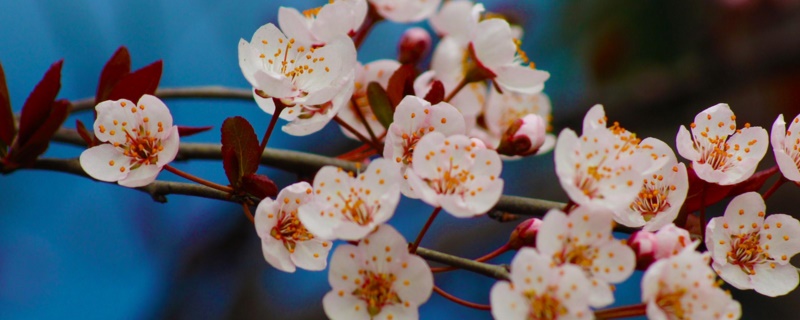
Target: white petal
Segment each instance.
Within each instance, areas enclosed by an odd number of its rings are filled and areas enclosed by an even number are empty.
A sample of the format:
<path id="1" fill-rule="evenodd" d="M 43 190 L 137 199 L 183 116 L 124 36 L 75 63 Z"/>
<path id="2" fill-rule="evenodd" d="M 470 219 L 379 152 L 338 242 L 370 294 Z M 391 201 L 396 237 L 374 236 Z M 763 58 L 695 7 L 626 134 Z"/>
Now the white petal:
<path id="1" fill-rule="evenodd" d="M 525 66 L 517 65 L 508 65 L 497 67 L 494 71 L 496 75 L 495 81 L 502 89 L 520 93 L 531 94 L 538 93 L 544 89 L 544 82 L 549 79 L 550 75 L 549 72 L 530 68 Z"/>
<path id="2" fill-rule="evenodd" d="M 774 152 L 775 158 L 781 172 L 786 178 L 794 182 L 800 182 L 800 170 L 794 160 L 781 149 Z"/>
<path id="3" fill-rule="evenodd" d="M 80 162 L 81 166 L 86 173 L 93 178 L 102 181 L 111 182 L 115 182 L 126 177 L 129 171 L 128 168 L 130 164 L 130 158 L 126 157 L 121 151 L 109 144 L 102 144 L 88 149 L 82 152 L 80 158 Z"/>
<path id="4" fill-rule="evenodd" d="M 179 151 L 180 145 L 180 140 L 178 128 L 177 126 L 173 126 L 168 129 L 168 133 L 164 136 L 167 138 L 161 141 L 163 149 L 158 152 L 158 160 L 155 164 L 159 167 L 163 167 L 173 161 L 176 157 Z"/>
<path id="5" fill-rule="evenodd" d="M 270 233 L 272 228 L 277 224 L 278 218 L 278 209 L 279 203 L 276 202 L 269 198 L 265 198 L 257 206 L 254 216 L 254 223 L 256 231 L 260 238 L 264 239 L 271 236 Z"/>
<path id="6" fill-rule="evenodd" d="M 764 216 L 766 208 L 764 201 L 759 193 L 755 192 L 747 192 L 736 197 L 729 203 L 725 211 L 724 216 L 725 220 L 736 233 L 743 234 L 752 232 L 760 229 L 760 225 L 764 222 Z M 752 227 L 755 222 L 756 226 Z"/>
<path id="7" fill-rule="evenodd" d="M 614 302 L 614 297 L 613 292 L 610 285 L 605 281 L 595 278 L 591 280 L 591 285 L 589 297 L 589 306 L 596 308 L 601 308 L 611 304 Z"/>
<path id="8" fill-rule="evenodd" d="M 120 185 L 133 188 L 147 185 L 153 182 L 161 171 L 161 167 L 154 164 L 149 165 L 143 165 L 135 169 L 131 169 L 128 175 L 124 178 L 118 181 Z"/>
<path id="9" fill-rule="evenodd" d="M 800 251 L 800 222 L 791 216 L 784 214 L 772 214 L 767 217 L 764 226 L 760 232 L 760 243 L 763 248 L 769 248 L 766 252 L 781 264 L 787 264 L 789 259 Z"/>
<path id="10" fill-rule="evenodd" d="M 153 133 L 157 133 L 158 125 L 159 122 L 163 128 L 171 128 L 173 125 L 173 118 L 167 106 L 158 98 L 151 95 L 145 94 L 139 99 L 138 104 L 142 118 L 147 117 L 149 122 L 144 123 L 146 129 Z"/>
<path id="11" fill-rule="evenodd" d="M 262 252 L 266 261 L 275 268 L 284 272 L 293 273 L 296 269 L 295 265 L 290 257 L 290 254 L 281 241 L 274 239 L 267 238 L 267 239 L 262 240 Z"/>
<path id="12" fill-rule="evenodd" d="M 709 139 L 710 138 L 720 138 L 724 140 L 736 130 L 735 116 L 728 105 L 723 103 L 720 103 L 701 112 L 695 117 L 695 126 L 692 130 L 693 135 L 697 137 L 701 136 L 700 132 L 706 132 Z"/>
<path id="13" fill-rule="evenodd" d="M 346 292 L 334 290 L 326 294 L 323 300 L 323 307 L 327 317 L 333 320 L 372 320 L 367 310 L 367 306 L 365 302 Z M 338 295 L 343 292 L 342 296 Z"/>
<path id="14" fill-rule="evenodd" d="M 296 243 L 295 252 L 291 255 L 291 259 L 297 267 L 308 270 L 317 271 L 325 269 L 327 264 L 327 256 L 332 246 L 331 242 L 315 239 L 304 241 Z"/>
<path id="15" fill-rule="evenodd" d="M 310 25 L 309 20 L 296 9 L 283 6 L 279 8 L 278 15 L 278 21 L 280 28 L 289 38 L 293 38 L 302 43 L 314 43 L 314 37 L 310 30 Z"/>
<path id="16" fill-rule="evenodd" d="M 121 99 L 123 100 L 112 101 L 108 100 L 100 103 L 94 108 L 97 112 L 97 118 L 93 127 L 95 135 L 100 141 L 105 142 L 118 143 L 122 144 L 126 143 L 126 131 L 139 126 L 141 117 L 135 104 L 129 100 Z"/>
<path id="17" fill-rule="evenodd" d="M 700 159 L 700 153 L 693 147 L 694 143 L 692 137 L 690 133 L 685 126 L 681 126 L 677 135 L 676 140 L 676 146 L 679 154 L 684 158 L 691 161 L 696 161 Z"/>
<path id="18" fill-rule="evenodd" d="M 544 216 L 542 225 L 539 230 L 536 237 L 537 249 L 544 255 L 551 256 L 557 252 L 559 252 L 563 249 L 565 237 L 569 236 L 568 231 L 566 228 L 568 221 L 567 215 L 558 209 L 552 209 Z"/>
<path id="19" fill-rule="evenodd" d="M 515 291 L 507 281 L 498 281 L 492 288 L 490 292 L 491 310 L 492 315 L 495 319 L 514 320 L 522 320 L 526 319 L 529 312 L 529 308 L 528 303 L 521 293 Z"/>
<path id="20" fill-rule="evenodd" d="M 594 272 L 595 276 L 603 279 L 611 283 L 618 283 L 623 281 L 630 277 L 634 270 L 636 263 L 636 258 L 632 249 L 617 240 L 615 240 L 598 248 L 598 255 L 593 264 L 600 268 L 600 272 Z"/>
<path id="21" fill-rule="evenodd" d="M 254 86 L 255 88 L 264 92 L 268 97 L 283 98 L 292 98 L 295 96 L 294 85 L 291 79 L 284 76 L 266 72 L 258 69 L 253 76 L 255 81 Z"/>
<path id="22" fill-rule="evenodd" d="M 511 36 L 511 31 L 508 22 L 502 19 L 498 19 L 494 18 L 481 21 L 478 25 L 476 34 L 472 41 L 477 59 L 485 66 L 491 69 L 496 66 L 500 66 L 509 64 L 513 61 L 516 51 L 516 47 Z"/>
<path id="23" fill-rule="evenodd" d="M 420 305 L 426 302 L 431 295 L 433 288 L 433 277 L 430 268 L 424 260 L 417 256 L 408 255 L 406 262 L 400 270 L 396 272 L 397 279 L 394 285 L 395 290 L 400 298 L 404 301 L 410 301 L 416 305 Z"/>
<path id="24" fill-rule="evenodd" d="M 407 306 L 404 304 L 396 304 L 385 306 L 381 309 L 381 312 L 373 319 L 403 319 L 414 320 L 419 319 L 418 309 L 418 305 L 410 302 Z"/>
<path id="25" fill-rule="evenodd" d="M 741 290 L 752 289 L 754 285 L 750 280 L 750 276 L 745 273 L 739 266 L 732 264 L 727 264 L 721 267 L 718 263 L 714 262 L 712 266 L 719 276 L 726 282 L 736 288 Z"/>
<path id="26" fill-rule="evenodd" d="M 768 264 L 760 264 L 755 266 L 755 275 L 751 276 L 753 288 L 757 292 L 770 297 L 774 297 L 787 294 L 796 288 L 799 280 L 798 271 L 793 265 L 777 265 L 774 269 Z"/>
<path id="27" fill-rule="evenodd" d="M 361 279 L 359 271 L 362 267 L 360 263 L 361 257 L 361 251 L 355 246 L 347 244 L 342 244 L 337 247 L 331 258 L 328 279 L 331 286 L 334 290 L 344 290 L 348 295 L 359 286 Z M 359 280 L 359 284 L 355 283 Z"/>

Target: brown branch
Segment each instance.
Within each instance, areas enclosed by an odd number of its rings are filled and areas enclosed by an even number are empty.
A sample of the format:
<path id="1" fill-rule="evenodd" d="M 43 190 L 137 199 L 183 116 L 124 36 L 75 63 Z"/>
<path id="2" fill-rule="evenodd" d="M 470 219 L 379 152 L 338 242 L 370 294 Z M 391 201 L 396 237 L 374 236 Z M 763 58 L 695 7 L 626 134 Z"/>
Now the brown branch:
<path id="1" fill-rule="evenodd" d="M 253 101 L 252 91 L 246 89 L 242 89 L 219 86 L 200 86 L 196 87 L 160 88 L 155 95 L 163 99 L 175 99 L 179 98 L 188 99 L 198 99 L 202 98 L 221 99 L 246 100 Z M 89 97 L 72 102 L 72 112 L 76 112 L 90 110 L 95 107 L 95 97 Z"/>
<path id="2" fill-rule="evenodd" d="M 509 271 L 503 266 L 494 265 L 475 261 L 468 259 L 447 254 L 421 247 L 418 247 L 416 253 L 418 255 L 427 260 L 438 262 L 444 264 L 488 276 L 496 279 L 507 280 L 509 279 Z"/>

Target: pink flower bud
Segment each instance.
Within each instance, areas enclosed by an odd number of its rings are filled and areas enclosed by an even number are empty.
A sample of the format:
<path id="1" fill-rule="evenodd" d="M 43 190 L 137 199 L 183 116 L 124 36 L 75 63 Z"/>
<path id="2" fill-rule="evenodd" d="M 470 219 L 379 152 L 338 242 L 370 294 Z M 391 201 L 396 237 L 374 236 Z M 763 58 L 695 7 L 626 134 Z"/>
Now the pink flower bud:
<path id="1" fill-rule="evenodd" d="M 410 64 L 415 65 L 424 59 L 431 49 L 432 44 L 431 35 L 425 29 L 418 27 L 414 27 L 406 30 L 402 36 L 399 45 L 398 61 L 404 64 Z"/>
<path id="2" fill-rule="evenodd" d="M 542 220 L 536 218 L 532 218 L 524 221 L 517 226 L 512 232 L 508 243 L 509 247 L 515 250 L 518 250 L 523 247 L 535 247 L 535 242 L 537 233 L 542 223 Z"/>
<path id="3" fill-rule="evenodd" d="M 547 124 L 539 115 L 533 114 L 529 114 L 521 118 L 517 119 L 505 132 L 497 149 L 498 153 L 509 156 L 523 156 L 535 154 L 545 142 Z"/>
<path id="4" fill-rule="evenodd" d="M 636 268 L 639 270 L 646 270 L 656 259 L 656 253 L 658 250 L 658 240 L 655 234 L 647 231 L 637 231 L 631 235 L 628 241 L 628 245 L 632 248 L 636 255 Z"/>

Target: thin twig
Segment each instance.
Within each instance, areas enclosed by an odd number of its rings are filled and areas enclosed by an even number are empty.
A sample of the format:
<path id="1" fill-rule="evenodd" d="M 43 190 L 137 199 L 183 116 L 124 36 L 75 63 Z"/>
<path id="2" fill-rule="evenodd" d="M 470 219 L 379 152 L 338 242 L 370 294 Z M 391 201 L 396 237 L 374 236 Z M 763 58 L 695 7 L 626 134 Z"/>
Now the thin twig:
<path id="1" fill-rule="evenodd" d="M 505 267 L 501 266 L 478 262 L 468 259 L 451 255 L 420 247 L 416 250 L 416 254 L 428 260 L 470 271 L 491 277 L 497 279 L 508 280 L 509 276 L 509 272 Z"/>
<path id="2" fill-rule="evenodd" d="M 155 95 L 163 99 L 175 99 L 179 98 L 188 99 L 223 99 L 244 100 L 253 101 L 252 91 L 247 89 L 232 88 L 220 86 L 199 86 L 196 87 L 161 88 L 157 90 Z M 76 112 L 90 110 L 95 107 L 95 97 L 89 97 L 73 101 L 71 111 Z"/>
<path id="3" fill-rule="evenodd" d="M 448 293 L 440 288 L 434 284 L 433 289 L 434 291 L 443 297 L 455 303 L 474 309 L 487 311 L 491 310 L 491 306 L 489 305 L 480 304 L 467 301 L 454 296 L 452 294 Z"/>

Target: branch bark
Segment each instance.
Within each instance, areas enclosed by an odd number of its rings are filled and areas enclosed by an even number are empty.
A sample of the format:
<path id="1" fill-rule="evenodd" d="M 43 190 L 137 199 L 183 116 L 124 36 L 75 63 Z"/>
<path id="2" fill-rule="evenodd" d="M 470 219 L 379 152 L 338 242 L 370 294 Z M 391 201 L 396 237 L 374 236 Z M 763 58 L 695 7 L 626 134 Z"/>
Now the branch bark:
<path id="1" fill-rule="evenodd" d="M 219 86 L 199 86 L 197 87 L 161 88 L 156 91 L 155 95 L 163 99 L 175 99 L 179 98 L 184 99 L 221 99 L 244 100 L 253 101 L 252 91 L 246 89 L 242 89 Z M 90 110 L 95 107 L 95 97 L 89 97 L 78 100 L 72 102 L 72 112 L 76 112 Z"/>
<path id="2" fill-rule="evenodd" d="M 451 255 L 428 249 L 420 247 L 416 250 L 416 254 L 428 260 L 433 261 L 470 271 L 485 275 L 496 279 L 507 280 L 509 279 L 509 271 L 503 266 L 493 265 Z"/>

